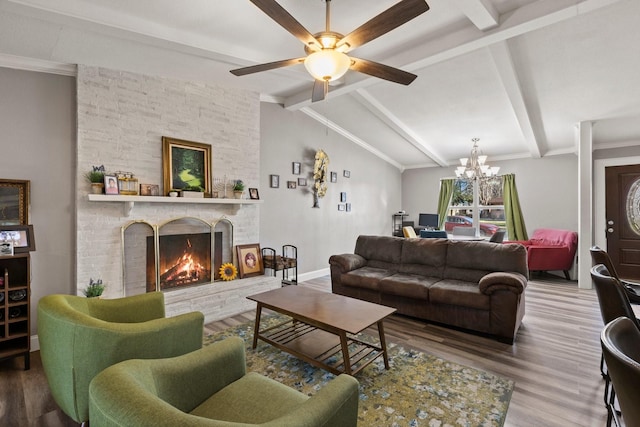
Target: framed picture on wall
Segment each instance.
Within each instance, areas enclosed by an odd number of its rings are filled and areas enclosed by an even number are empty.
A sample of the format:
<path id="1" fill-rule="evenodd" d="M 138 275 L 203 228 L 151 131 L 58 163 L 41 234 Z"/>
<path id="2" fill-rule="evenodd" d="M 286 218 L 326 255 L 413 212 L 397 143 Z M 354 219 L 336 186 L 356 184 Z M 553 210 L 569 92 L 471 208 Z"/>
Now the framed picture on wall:
<path id="1" fill-rule="evenodd" d="M 270 175 L 270 187 L 273 188 L 279 188 L 279 175 L 272 175 L 274 174 Z"/>
<path id="2" fill-rule="evenodd" d="M 27 224 L 29 220 L 28 217 L 30 184 L 30 180 L 18 180 L 0 179 L 0 224 L 7 225 Z"/>
<path id="3" fill-rule="evenodd" d="M 299 162 L 293 162 L 292 165 L 292 173 L 295 175 L 299 175 L 301 172 L 301 163 Z"/>
<path id="4" fill-rule="evenodd" d="M 337 181 L 337 172 L 330 172 L 330 180 L 332 183 L 336 183 Z"/>
<path id="5" fill-rule="evenodd" d="M 211 169 L 211 145 L 202 143 L 171 138 L 162 136 L 163 147 L 162 151 L 163 155 L 163 190 L 165 195 L 172 190 L 179 190 L 197 187 L 203 189 L 205 197 L 211 197 L 212 192 Z"/>

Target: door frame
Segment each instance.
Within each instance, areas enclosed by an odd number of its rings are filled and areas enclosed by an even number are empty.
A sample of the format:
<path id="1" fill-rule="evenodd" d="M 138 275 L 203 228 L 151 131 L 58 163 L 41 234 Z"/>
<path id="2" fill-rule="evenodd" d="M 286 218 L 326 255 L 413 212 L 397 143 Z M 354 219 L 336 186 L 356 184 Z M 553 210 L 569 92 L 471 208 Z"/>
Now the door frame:
<path id="1" fill-rule="evenodd" d="M 594 160 L 594 187 L 593 191 L 594 205 L 594 218 L 592 231 L 594 244 L 606 250 L 606 238 L 605 234 L 606 224 L 606 220 L 605 216 L 606 212 L 605 175 L 605 167 L 640 164 L 640 156 L 633 156 L 631 157 L 601 159 Z"/>

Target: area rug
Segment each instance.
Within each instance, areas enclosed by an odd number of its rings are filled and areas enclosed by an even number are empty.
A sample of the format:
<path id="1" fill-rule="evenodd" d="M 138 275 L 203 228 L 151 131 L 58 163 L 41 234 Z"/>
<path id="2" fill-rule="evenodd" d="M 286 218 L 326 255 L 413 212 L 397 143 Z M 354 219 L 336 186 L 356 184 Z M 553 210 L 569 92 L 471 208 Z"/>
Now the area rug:
<path id="1" fill-rule="evenodd" d="M 365 427 L 392 426 L 392 427 L 502 426 L 504 422 L 514 385 L 513 381 L 483 371 L 453 363 L 428 354 L 388 343 L 390 370 L 385 370 L 382 356 L 356 375 L 360 385 L 360 396 L 358 426 Z M 245 340 L 246 348 L 247 370 L 260 373 L 296 389 L 308 395 L 312 395 L 335 377 L 329 372 L 306 363 L 261 341 L 255 350 L 251 348 L 253 336 L 253 321 L 205 337 L 205 345 L 233 336 L 239 336 Z M 284 321 L 281 315 L 273 315 L 262 319 L 261 327 L 266 327 Z M 363 333 L 359 338 L 373 339 Z"/>

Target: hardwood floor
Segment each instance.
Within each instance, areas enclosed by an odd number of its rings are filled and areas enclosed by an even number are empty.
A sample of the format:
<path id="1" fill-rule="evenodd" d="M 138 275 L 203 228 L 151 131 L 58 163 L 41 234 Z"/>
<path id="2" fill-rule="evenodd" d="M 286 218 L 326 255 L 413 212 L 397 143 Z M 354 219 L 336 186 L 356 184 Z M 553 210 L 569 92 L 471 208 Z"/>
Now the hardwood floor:
<path id="1" fill-rule="evenodd" d="M 511 346 L 490 339 L 400 316 L 392 316 L 385 324 L 387 340 L 433 354 L 446 360 L 481 369 L 512 379 L 516 384 L 509 408 L 505 427 L 605 426 L 606 410 L 602 399 L 604 383 L 599 373 L 600 348 L 599 335 L 602 325 L 595 291 L 578 289 L 576 284 L 554 276 L 533 276 L 526 292 L 526 314 L 515 344 Z M 8 427 L 19 426 L 71 426 L 75 424 L 59 411 L 52 399 L 43 373 L 38 352 L 33 352 L 30 371 L 23 371 L 22 358 L 0 363 L 0 425 Z M 217 331 L 254 319 L 255 312 L 248 312 L 206 325 L 208 331 Z M 326 277 L 300 283 L 321 290 L 330 291 L 330 279 Z"/>

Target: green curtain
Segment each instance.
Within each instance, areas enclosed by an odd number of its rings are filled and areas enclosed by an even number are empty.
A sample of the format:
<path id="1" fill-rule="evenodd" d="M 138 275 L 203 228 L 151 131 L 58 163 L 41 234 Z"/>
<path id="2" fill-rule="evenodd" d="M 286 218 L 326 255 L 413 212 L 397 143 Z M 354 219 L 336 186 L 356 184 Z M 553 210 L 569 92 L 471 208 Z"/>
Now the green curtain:
<path id="1" fill-rule="evenodd" d="M 444 223 L 446 218 L 448 208 L 453 194 L 455 179 L 442 179 L 440 182 L 440 189 L 438 205 L 438 211 L 439 219 L 438 228 L 442 229 Z"/>
<path id="2" fill-rule="evenodd" d="M 525 224 L 524 219 L 520 205 L 514 174 L 507 174 L 502 176 L 503 190 L 503 199 L 505 215 L 509 240 L 528 240 L 528 237 Z"/>

